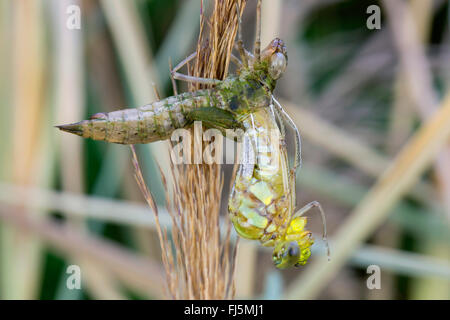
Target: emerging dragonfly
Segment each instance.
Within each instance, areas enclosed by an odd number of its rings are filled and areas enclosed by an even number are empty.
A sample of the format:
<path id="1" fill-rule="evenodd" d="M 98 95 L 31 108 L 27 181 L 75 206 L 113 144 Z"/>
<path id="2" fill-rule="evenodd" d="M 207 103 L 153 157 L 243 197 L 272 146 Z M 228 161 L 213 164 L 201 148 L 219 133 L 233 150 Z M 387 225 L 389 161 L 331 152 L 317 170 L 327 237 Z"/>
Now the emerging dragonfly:
<path id="1" fill-rule="evenodd" d="M 244 137 L 240 163 L 230 196 L 228 206 L 231 219 L 238 234 L 246 239 L 260 240 L 263 246 L 274 247 L 273 254 L 273 260 L 276 267 L 282 269 L 292 266 L 304 265 L 311 254 L 310 247 L 314 242 L 309 231 L 305 230 L 307 218 L 302 216 L 306 212 L 314 207 L 318 208 L 321 214 L 323 225 L 323 237 L 326 244 L 326 227 L 324 213 L 319 203 L 315 201 L 308 204 L 295 213 L 295 173 L 297 162 L 290 171 L 288 160 L 286 146 L 284 142 L 284 128 L 280 114 L 271 107 L 258 110 L 243 121 L 247 133 Z M 280 123 L 280 127 L 276 124 L 275 115 Z"/>
<path id="2" fill-rule="evenodd" d="M 240 28 L 237 45 L 241 61 L 232 55 L 232 59 L 239 67 L 237 75 L 232 75 L 223 80 L 200 78 L 182 74 L 177 71 L 195 57 L 196 53 L 192 54 L 172 70 L 172 76 L 176 79 L 193 82 L 214 85 L 213 88 L 183 93 L 134 109 L 127 109 L 106 113 L 95 114 L 91 119 L 71 124 L 58 126 L 59 129 L 87 138 L 122 144 L 148 143 L 169 138 L 175 129 L 189 127 L 196 121 L 201 121 L 207 127 L 221 130 L 241 128 L 254 129 L 257 133 L 256 138 L 266 139 L 268 134 L 272 129 L 281 130 L 281 143 L 272 146 L 275 152 L 269 152 L 258 147 L 254 138 L 248 142 L 256 148 L 243 148 L 241 159 L 252 157 L 257 161 L 252 165 L 241 164 L 229 199 L 229 212 L 236 230 L 242 237 L 261 241 L 264 246 L 274 246 L 273 261 L 278 268 L 303 265 L 307 262 L 313 240 L 310 232 L 304 230 L 306 219 L 301 215 L 315 206 L 321 213 L 324 228 L 323 237 L 326 242 L 326 227 L 324 213 L 319 203 L 315 201 L 308 204 L 295 213 L 295 174 L 301 163 L 299 131 L 292 120 L 272 94 L 277 81 L 286 69 L 288 57 L 285 45 L 281 39 L 275 38 L 261 53 L 260 48 L 260 33 L 261 27 L 260 16 L 261 0 L 257 1 L 257 30 L 253 55 L 244 49 Z M 284 144 L 284 129 L 282 118 L 295 130 L 296 144 L 295 160 L 293 168 L 289 170 L 286 148 Z M 265 157 L 273 157 L 278 169 L 274 171 L 259 160 Z M 280 128 L 276 122 L 275 114 L 280 121 Z"/>

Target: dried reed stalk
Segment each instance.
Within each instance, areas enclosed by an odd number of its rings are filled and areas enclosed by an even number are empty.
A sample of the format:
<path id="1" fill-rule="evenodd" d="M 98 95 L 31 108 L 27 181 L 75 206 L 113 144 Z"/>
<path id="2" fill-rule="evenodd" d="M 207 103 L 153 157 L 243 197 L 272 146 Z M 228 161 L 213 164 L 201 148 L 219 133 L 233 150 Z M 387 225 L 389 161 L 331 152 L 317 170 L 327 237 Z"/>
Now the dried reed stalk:
<path id="1" fill-rule="evenodd" d="M 166 273 L 168 296 L 173 299 L 232 299 L 235 295 L 234 279 L 237 244 L 230 244 L 231 223 L 222 237 L 219 226 L 220 204 L 223 185 L 223 177 L 220 164 L 201 164 L 171 165 L 172 185 L 167 185 L 166 177 L 161 173 L 167 196 L 168 210 L 172 219 L 172 228 L 170 241 L 167 231 L 162 229 L 158 217 L 158 210 L 152 197 L 144 182 L 134 149 L 132 148 L 134 165 L 136 170 L 136 179 L 149 205 L 154 210 L 158 233 L 162 251 L 162 258 Z M 234 42 L 238 29 L 237 7 L 242 15 L 245 5 L 245 0 L 216 0 L 212 15 L 207 24 L 209 32 L 205 31 L 205 18 L 202 11 L 200 18 L 200 33 L 197 45 L 197 58 L 195 64 L 188 67 L 188 74 L 199 77 L 222 79 L 226 77 Z M 201 87 L 197 84 L 189 84 L 189 90 L 196 90 Z M 191 155 L 200 150 L 192 150 Z"/>

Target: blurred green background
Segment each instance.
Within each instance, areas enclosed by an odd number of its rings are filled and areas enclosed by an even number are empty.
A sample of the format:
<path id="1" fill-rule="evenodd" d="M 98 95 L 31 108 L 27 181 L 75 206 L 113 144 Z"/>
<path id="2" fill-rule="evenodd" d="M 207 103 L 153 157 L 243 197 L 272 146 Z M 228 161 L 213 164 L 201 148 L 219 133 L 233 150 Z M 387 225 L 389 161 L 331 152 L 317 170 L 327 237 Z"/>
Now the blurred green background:
<path id="1" fill-rule="evenodd" d="M 163 299 L 163 273 L 152 213 L 145 204 L 133 176 L 129 147 L 87 140 L 60 132 L 54 125 L 79 121 L 95 113 L 142 105 L 155 100 L 152 83 L 156 84 L 162 96 L 172 95 L 168 63 L 169 56 L 175 64 L 195 50 L 199 26 L 200 0 L 83 0 L 43 0 L 23 1 L 1 0 L 0 8 L 0 299 Z M 450 87 L 450 9 L 448 1 L 416 0 L 403 1 L 319 0 L 265 0 L 262 9 L 262 41 L 264 46 L 277 35 L 287 44 L 289 59 L 288 70 L 277 85 L 276 94 L 293 117 L 303 136 L 303 167 L 298 176 L 297 206 L 319 199 L 326 211 L 332 251 L 336 231 L 344 224 L 384 170 L 439 104 Z M 320 271 L 301 269 L 278 271 L 271 264 L 271 252 L 250 241 L 242 241 L 238 256 L 236 282 L 238 298 L 399 299 L 450 299 L 450 146 L 448 142 L 438 157 L 401 198 L 391 199 L 395 205 L 385 213 L 374 211 L 374 223 L 364 227 L 362 239 L 342 257 L 342 266 L 331 267 L 333 274 L 302 287 L 304 278 L 321 279 Z M 156 163 L 167 169 L 167 150 L 164 141 L 137 147 L 145 177 L 161 208 L 163 225 L 170 221 L 164 211 L 165 197 Z M 256 0 L 249 0 L 243 16 L 244 45 L 251 50 L 253 44 Z M 82 267 L 82 290 L 68 290 L 66 267 L 73 264 Z M 381 267 L 381 289 L 369 290 L 366 284 L 369 264 Z M 369 5 L 378 5 L 381 15 L 381 29 L 370 30 L 366 25 Z M 81 9 L 81 29 L 69 29 L 66 22 L 73 13 L 73 4 Z M 226 165 L 222 209 L 225 216 L 231 166 Z M 320 240 L 321 224 L 318 216 L 310 215 L 310 228 Z M 318 241 L 311 260 L 324 255 L 323 245 Z M 213 1 L 203 1 L 207 10 L 211 9 Z"/>

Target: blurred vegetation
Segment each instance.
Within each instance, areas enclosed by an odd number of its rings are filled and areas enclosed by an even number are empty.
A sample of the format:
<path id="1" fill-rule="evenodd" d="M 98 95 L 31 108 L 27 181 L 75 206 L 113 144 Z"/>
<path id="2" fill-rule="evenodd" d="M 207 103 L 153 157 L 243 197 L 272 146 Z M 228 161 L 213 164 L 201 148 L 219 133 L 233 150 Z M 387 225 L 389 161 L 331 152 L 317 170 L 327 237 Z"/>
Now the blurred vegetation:
<path id="1" fill-rule="evenodd" d="M 303 167 L 298 177 L 297 206 L 319 199 L 326 211 L 331 241 L 332 260 L 328 265 L 320 240 L 314 251 L 310 268 L 278 271 L 272 265 L 269 251 L 254 243 L 243 241 L 237 258 L 237 298 L 416 299 L 450 299 L 450 147 L 448 138 L 430 128 L 431 141 L 419 139 L 433 113 L 446 109 L 445 99 L 450 87 L 450 6 L 448 1 L 414 0 L 405 1 L 317 0 L 265 0 L 263 4 L 263 47 L 274 35 L 283 38 L 287 45 L 289 57 L 288 71 L 278 84 L 276 93 L 296 122 L 303 136 Z M 200 0 L 137 0 L 133 1 L 107 0 L 39 0 L 30 2 L 5 0 L 0 3 L 0 271 L 0 299 L 145 299 L 162 298 L 162 280 L 161 257 L 153 219 L 134 180 L 129 148 L 67 135 L 55 129 L 53 125 L 86 119 L 94 113 L 141 105 L 155 99 L 151 83 L 156 83 L 162 96 L 173 95 L 168 70 L 169 56 L 175 64 L 195 50 L 199 24 Z M 167 148 L 164 143 L 136 146 L 146 180 L 164 214 L 165 197 L 157 165 L 167 163 Z M 392 182 L 392 190 L 383 190 L 391 207 L 375 202 L 364 211 L 386 168 L 402 169 L 398 179 L 406 183 L 401 187 Z M 373 213 L 347 250 L 339 249 L 341 231 L 360 215 L 358 210 Z M 243 18 L 243 34 L 246 47 L 252 49 L 256 1 L 249 0 Z M 66 267 L 71 264 L 81 265 L 83 277 L 82 290 L 68 290 Z M 65 27 L 67 5 L 80 5 L 82 16 L 81 30 L 70 30 Z M 382 290 L 368 290 L 366 269 L 372 263 L 382 268 Z M 367 6 L 377 4 L 382 12 L 380 31 L 366 28 Z M 395 167 L 397 154 L 407 154 L 413 140 L 430 142 L 421 146 L 417 157 Z M 412 17 L 418 41 L 407 42 L 409 35 L 402 28 L 391 29 L 406 20 L 405 11 Z M 311 230 L 321 233 L 320 219 L 311 214 Z M 228 190 L 225 186 L 222 205 L 225 218 Z M 226 187 L 232 167 L 224 166 Z M 338 257 L 332 255 L 335 242 Z M 212 1 L 204 1 L 208 11 Z"/>

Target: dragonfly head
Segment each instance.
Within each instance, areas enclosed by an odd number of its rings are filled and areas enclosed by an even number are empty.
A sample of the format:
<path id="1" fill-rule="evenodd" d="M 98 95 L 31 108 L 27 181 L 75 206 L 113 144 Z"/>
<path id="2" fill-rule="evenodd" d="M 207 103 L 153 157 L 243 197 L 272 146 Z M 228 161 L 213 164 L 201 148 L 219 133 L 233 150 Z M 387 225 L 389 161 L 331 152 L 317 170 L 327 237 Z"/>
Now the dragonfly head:
<path id="1" fill-rule="evenodd" d="M 285 46 L 283 40 L 278 38 L 274 38 L 269 44 L 261 53 L 261 61 L 268 63 L 268 71 L 270 76 L 275 80 L 279 79 L 286 69 L 288 60 L 286 47 Z"/>
<path id="2" fill-rule="evenodd" d="M 314 241 L 311 236 L 310 232 L 304 229 L 307 219 L 304 217 L 297 217 L 291 221 L 285 235 L 275 246 L 273 253 L 273 260 L 277 268 L 282 269 L 294 266 L 297 267 L 306 264 L 307 261 L 311 254 L 310 248 Z"/>

